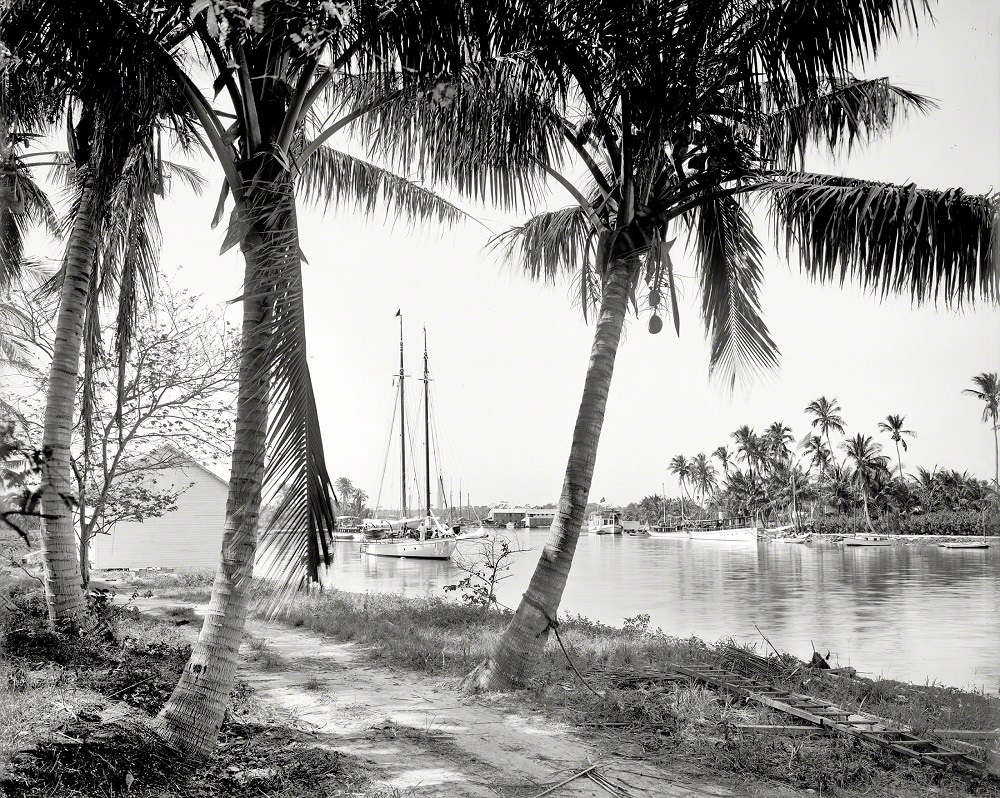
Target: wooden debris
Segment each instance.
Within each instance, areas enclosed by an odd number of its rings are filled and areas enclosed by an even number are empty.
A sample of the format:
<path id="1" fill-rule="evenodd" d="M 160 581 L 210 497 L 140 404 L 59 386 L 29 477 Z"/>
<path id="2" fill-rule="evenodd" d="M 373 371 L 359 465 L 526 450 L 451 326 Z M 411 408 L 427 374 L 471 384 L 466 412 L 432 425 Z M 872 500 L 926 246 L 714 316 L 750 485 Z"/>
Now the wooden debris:
<path id="1" fill-rule="evenodd" d="M 598 766 L 595 764 L 591 764 L 590 766 L 574 774 L 555 785 L 537 794 L 532 798 L 542 798 L 579 777 L 586 775 L 593 771 Z"/>
<path id="2" fill-rule="evenodd" d="M 1000 775 L 995 765 L 966 753 L 952 749 L 940 743 L 917 736 L 907 729 L 893 726 L 883 719 L 836 707 L 830 702 L 807 695 L 793 693 L 764 682 L 754 680 L 732 672 L 716 669 L 673 666 L 676 671 L 687 676 L 693 680 L 761 704 L 801 719 L 828 733 L 836 733 L 857 738 L 936 767 L 953 769 L 979 776 L 987 774 Z"/>

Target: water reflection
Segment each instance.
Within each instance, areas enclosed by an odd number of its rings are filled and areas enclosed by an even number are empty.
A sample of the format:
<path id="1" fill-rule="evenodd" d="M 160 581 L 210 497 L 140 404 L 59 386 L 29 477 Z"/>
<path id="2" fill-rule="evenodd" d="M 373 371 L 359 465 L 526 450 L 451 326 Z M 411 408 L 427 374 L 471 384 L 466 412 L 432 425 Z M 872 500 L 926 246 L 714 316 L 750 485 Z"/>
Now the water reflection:
<path id="1" fill-rule="evenodd" d="M 652 625 L 677 636 L 697 635 L 711 641 L 725 636 L 761 642 L 757 627 L 777 646 L 808 659 L 813 648 L 833 651 L 835 664 L 852 665 L 862 672 L 921 682 L 928 679 L 959 686 L 980 686 L 996 693 L 1000 687 L 1000 540 L 987 550 L 957 551 L 922 545 L 852 548 L 822 542 L 808 545 L 697 541 L 582 535 L 561 610 L 619 626 L 625 618 L 648 612 Z M 445 595 L 442 586 L 455 583 L 464 575 L 454 563 L 362 556 L 357 543 L 336 543 L 335 561 L 325 581 L 347 591 L 394 591 L 409 595 Z M 518 556 L 511 577 L 498 586 L 499 601 L 514 607 L 525 588 L 546 538 L 546 530 L 508 532 L 512 542 L 530 550 Z M 465 555 L 474 556 L 480 542 L 461 542 Z"/>

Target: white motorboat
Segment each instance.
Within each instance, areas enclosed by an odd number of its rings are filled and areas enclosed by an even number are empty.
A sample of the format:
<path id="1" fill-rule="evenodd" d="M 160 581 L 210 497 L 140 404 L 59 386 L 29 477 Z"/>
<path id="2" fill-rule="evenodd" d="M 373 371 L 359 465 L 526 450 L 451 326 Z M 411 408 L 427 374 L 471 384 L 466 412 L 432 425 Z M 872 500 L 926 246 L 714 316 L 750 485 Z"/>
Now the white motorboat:
<path id="1" fill-rule="evenodd" d="M 947 549 L 964 550 L 975 550 L 988 549 L 991 545 L 985 541 L 948 541 L 939 543 L 939 547 Z"/>
<path id="2" fill-rule="evenodd" d="M 758 538 L 757 528 L 753 526 L 741 527 L 701 527 L 695 526 L 690 529 L 689 534 L 690 540 L 733 542 L 756 542 Z"/>

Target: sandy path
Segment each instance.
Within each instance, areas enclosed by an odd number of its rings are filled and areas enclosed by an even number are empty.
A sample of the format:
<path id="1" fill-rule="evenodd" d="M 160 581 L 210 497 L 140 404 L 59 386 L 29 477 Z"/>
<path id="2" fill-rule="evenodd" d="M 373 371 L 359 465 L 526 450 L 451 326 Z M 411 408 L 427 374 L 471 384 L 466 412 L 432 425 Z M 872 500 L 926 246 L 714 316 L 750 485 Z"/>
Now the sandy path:
<path id="1" fill-rule="evenodd" d="M 244 661 L 239 676 L 254 688 L 259 699 L 277 710 L 287 712 L 316 733 L 318 740 L 372 763 L 376 779 L 391 795 L 460 798 L 529 798 L 597 762 L 600 774 L 628 789 L 631 797 L 685 798 L 760 795 L 791 796 L 804 794 L 772 785 L 749 790 L 722 783 L 700 774 L 673 772 L 632 759 L 613 757 L 575 735 L 571 730 L 539 714 L 510 711 L 510 697 L 502 694 L 472 697 L 457 693 L 454 681 L 373 664 L 356 644 L 341 642 L 307 631 L 251 620 L 247 632 L 266 641 L 266 650 L 279 656 L 258 655 L 255 662 Z M 554 798 L 607 798 L 612 794 L 584 776 L 573 780 L 549 794 Z M 150 613 L 183 603 L 154 599 L 139 599 L 133 604 Z"/>

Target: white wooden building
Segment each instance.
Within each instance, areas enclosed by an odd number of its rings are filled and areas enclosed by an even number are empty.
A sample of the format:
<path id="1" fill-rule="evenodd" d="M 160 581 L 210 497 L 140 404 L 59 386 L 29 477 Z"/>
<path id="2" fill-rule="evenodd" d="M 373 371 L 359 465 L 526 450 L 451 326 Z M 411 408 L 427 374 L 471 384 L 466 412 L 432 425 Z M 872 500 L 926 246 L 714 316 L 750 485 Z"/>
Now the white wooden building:
<path id="1" fill-rule="evenodd" d="M 186 455 L 182 466 L 155 471 L 157 488 L 186 489 L 177 497 L 175 510 L 158 517 L 139 522 L 118 522 L 108 534 L 98 534 L 91 542 L 91 567 L 96 570 L 113 569 L 136 569 L 154 567 L 182 571 L 216 570 L 220 559 L 228 489 L 228 483 L 223 477 Z"/>

